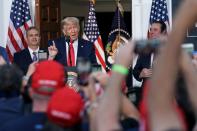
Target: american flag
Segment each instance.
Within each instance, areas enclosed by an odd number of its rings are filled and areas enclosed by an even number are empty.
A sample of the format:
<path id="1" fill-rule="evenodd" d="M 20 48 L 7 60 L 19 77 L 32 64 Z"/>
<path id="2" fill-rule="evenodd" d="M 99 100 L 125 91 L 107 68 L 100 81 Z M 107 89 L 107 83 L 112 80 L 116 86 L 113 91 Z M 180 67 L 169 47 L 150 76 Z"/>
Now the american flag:
<path id="1" fill-rule="evenodd" d="M 93 43 L 94 43 L 96 57 L 97 59 L 97 63 L 101 65 L 103 70 L 104 71 L 105 71 L 106 65 L 105 61 L 105 57 L 103 45 L 99 30 L 97 23 L 93 1 L 90 1 L 89 8 L 88 18 L 85 24 L 84 31 L 84 33 L 83 38 L 88 40 Z"/>
<path id="2" fill-rule="evenodd" d="M 162 21 L 166 23 L 167 27 L 168 30 L 169 26 L 169 19 L 168 15 L 167 2 L 166 0 L 153 0 L 152 3 L 150 15 L 150 21 L 149 19 L 150 25 L 155 21 Z"/>
<path id="3" fill-rule="evenodd" d="M 14 53 L 19 51 L 27 47 L 26 38 L 26 31 L 32 24 L 28 2 L 27 0 L 14 0 L 12 3 L 10 15 L 9 25 L 8 30 L 8 35 L 6 47 L 9 57 L 12 62 L 13 58 Z"/>

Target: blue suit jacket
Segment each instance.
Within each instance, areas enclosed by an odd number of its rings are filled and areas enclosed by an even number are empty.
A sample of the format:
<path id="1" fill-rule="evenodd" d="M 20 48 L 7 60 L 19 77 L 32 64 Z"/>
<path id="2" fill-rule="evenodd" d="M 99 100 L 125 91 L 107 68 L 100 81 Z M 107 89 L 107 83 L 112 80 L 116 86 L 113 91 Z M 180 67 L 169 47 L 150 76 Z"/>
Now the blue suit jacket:
<path id="1" fill-rule="evenodd" d="M 23 50 L 14 54 L 14 58 L 13 63 L 17 65 L 23 72 L 25 75 L 27 71 L 30 64 L 33 62 L 29 51 L 27 47 L 26 49 Z"/>
<path id="2" fill-rule="evenodd" d="M 2 55 L 2 56 L 7 63 L 9 63 L 9 61 L 7 53 L 5 49 L 6 48 L 0 47 L 0 55 Z"/>
<path id="3" fill-rule="evenodd" d="M 95 52 L 94 48 L 93 43 L 90 42 L 83 39 L 80 39 L 79 37 L 78 42 L 78 47 L 77 58 L 81 57 L 86 58 L 90 60 L 92 64 L 97 64 L 96 59 Z M 58 49 L 58 53 L 55 58 L 55 60 L 59 62 L 65 66 L 67 66 L 67 59 L 66 46 L 67 46 L 66 42 L 65 37 L 61 37 L 59 38 L 54 40 L 56 47 Z M 48 46 L 52 45 L 52 42 L 53 40 L 49 40 L 48 44 L 50 45 Z"/>

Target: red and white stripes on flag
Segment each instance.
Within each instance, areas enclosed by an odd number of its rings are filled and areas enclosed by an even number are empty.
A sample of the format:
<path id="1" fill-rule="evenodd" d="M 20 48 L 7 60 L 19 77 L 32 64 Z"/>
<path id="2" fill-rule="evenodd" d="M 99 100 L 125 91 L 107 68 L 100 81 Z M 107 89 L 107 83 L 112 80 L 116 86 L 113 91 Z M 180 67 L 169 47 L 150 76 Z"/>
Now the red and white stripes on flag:
<path id="1" fill-rule="evenodd" d="M 8 53 L 10 61 L 12 61 L 14 53 L 19 51 L 27 47 L 26 38 L 26 31 L 32 24 L 29 7 L 28 2 L 27 0 L 13 0 L 10 13 L 10 17 L 8 30 L 8 34 L 6 46 L 6 49 Z"/>
<path id="2" fill-rule="evenodd" d="M 94 6 L 93 1 L 90 1 L 89 8 L 88 18 L 85 24 L 84 31 L 84 33 L 83 38 L 92 42 L 93 43 L 94 43 L 96 57 L 97 59 L 97 63 L 101 65 L 104 72 L 106 68 L 105 57 L 105 55 L 102 41 L 98 27 L 95 13 L 95 9 Z"/>

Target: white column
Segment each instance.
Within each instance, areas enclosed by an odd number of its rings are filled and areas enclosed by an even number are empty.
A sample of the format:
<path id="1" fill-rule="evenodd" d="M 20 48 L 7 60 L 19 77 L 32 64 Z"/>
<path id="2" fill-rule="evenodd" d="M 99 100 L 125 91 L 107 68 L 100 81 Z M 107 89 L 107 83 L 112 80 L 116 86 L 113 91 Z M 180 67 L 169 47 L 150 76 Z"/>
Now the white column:
<path id="1" fill-rule="evenodd" d="M 167 0 L 168 11 L 169 17 L 170 29 L 172 26 L 172 0 Z"/>
<path id="2" fill-rule="evenodd" d="M 152 1 L 153 0 L 133 0 L 132 3 L 132 33 L 133 39 L 145 39 L 147 37 L 147 33 L 149 21 L 150 9 Z"/>
<path id="3" fill-rule="evenodd" d="M 0 23 L 1 27 L 0 36 L 0 45 L 4 47 L 6 46 L 7 37 L 7 33 L 9 20 L 9 14 L 11 6 L 11 4 L 12 0 L 1 0 L 0 3 L 0 8 L 2 9 L 0 13 L 0 19 L 1 17 Z"/>
<path id="4" fill-rule="evenodd" d="M 30 11 L 31 16 L 32 20 L 32 24 L 35 25 L 35 0 L 27 0 L 29 1 Z"/>

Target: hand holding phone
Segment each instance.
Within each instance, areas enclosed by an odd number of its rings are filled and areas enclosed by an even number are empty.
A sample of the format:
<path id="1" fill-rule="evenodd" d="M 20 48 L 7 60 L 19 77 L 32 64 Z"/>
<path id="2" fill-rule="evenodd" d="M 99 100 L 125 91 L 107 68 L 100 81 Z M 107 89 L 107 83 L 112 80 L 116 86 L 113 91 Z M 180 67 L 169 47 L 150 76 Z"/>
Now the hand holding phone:
<path id="1" fill-rule="evenodd" d="M 48 55 L 46 51 L 42 50 L 39 50 L 38 53 L 38 57 L 39 61 L 47 60 L 48 59 Z"/>

